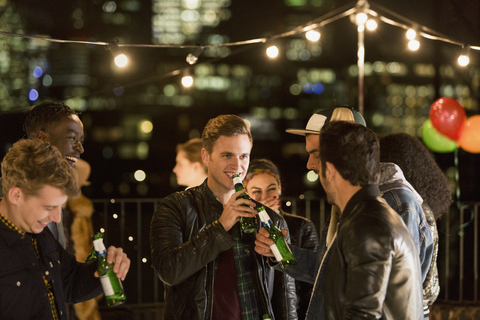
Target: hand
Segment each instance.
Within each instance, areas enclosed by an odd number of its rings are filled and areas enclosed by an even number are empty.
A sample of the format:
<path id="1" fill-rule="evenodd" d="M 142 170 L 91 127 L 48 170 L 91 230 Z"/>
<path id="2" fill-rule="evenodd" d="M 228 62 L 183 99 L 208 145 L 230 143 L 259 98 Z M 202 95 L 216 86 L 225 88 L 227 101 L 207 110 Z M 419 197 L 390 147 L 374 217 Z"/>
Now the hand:
<path id="1" fill-rule="evenodd" d="M 114 263 L 113 271 L 114 271 L 119 279 L 123 281 L 127 275 L 130 265 L 131 261 L 124 252 L 122 248 L 117 248 L 113 246 L 110 246 L 107 251 L 107 263 Z M 95 272 L 95 277 L 99 277 L 98 271 Z"/>
<path id="2" fill-rule="evenodd" d="M 269 257 L 274 257 L 274 255 L 270 248 L 270 246 L 274 244 L 273 240 L 269 238 L 269 234 L 267 230 L 264 228 L 260 228 L 256 235 L 255 246 L 255 251 L 260 254 Z M 282 229 L 282 233 L 285 238 L 288 234 L 288 231 L 286 229 Z"/>
<path id="3" fill-rule="evenodd" d="M 235 199 L 239 196 L 245 191 L 241 190 L 234 193 L 227 202 L 224 206 L 224 209 L 219 219 L 219 221 L 227 232 L 231 229 L 236 222 L 240 220 L 241 217 L 253 217 L 257 214 L 256 210 L 252 208 L 257 205 L 252 201 L 244 199 Z"/>
<path id="4" fill-rule="evenodd" d="M 277 213 L 279 213 L 281 204 L 281 199 L 278 197 L 274 196 L 269 198 L 262 202 L 264 206 L 266 206 L 273 210 Z"/>

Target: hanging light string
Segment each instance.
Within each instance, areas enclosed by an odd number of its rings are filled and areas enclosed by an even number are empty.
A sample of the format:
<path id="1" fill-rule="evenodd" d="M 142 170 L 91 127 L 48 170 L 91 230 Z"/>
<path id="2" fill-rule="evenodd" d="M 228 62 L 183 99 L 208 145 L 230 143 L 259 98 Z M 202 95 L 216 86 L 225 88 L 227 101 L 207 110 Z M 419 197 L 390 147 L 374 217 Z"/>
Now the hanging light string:
<path id="1" fill-rule="evenodd" d="M 358 8 L 351 4 L 335 10 L 327 14 L 305 24 L 297 27 L 290 31 L 274 35 L 270 37 L 266 37 L 227 43 L 219 44 L 213 44 L 201 45 L 206 48 L 213 47 L 229 47 L 247 45 L 251 44 L 264 43 L 269 40 L 289 37 L 322 27 L 345 17 L 358 13 Z M 377 18 L 387 24 L 404 29 L 409 29 L 415 26 L 420 30 L 419 35 L 431 40 L 436 40 L 456 45 L 463 47 L 466 44 L 452 39 L 437 32 L 436 31 L 412 21 L 394 12 L 379 5 L 372 3 L 372 7 L 377 8 L 377 11 L 368 8 L 362 8 L 363 12 Z M 58 43 L 68 43 L 83 44 L 103 46 L 108 46 L 110 42 L 94 41 L 68 40 L 48 38 L 47 37 L 26 35 L 8 32 L 4 31 L 0 31 L 1 35 L 46 41 Z M 118 47 L 126 47 L 165 48 L 192 49 L 202 47 L 199 45 L 180 45 L 158 44 L 124 44 L 118 43 Z M 383 11 L 399 20 L 405 21 L 403 23 L 396 21 L 379 14 L 378 11 Z M 480 50 L 480 46 L 470 46 L 469 47 L 474 50 Z"/>

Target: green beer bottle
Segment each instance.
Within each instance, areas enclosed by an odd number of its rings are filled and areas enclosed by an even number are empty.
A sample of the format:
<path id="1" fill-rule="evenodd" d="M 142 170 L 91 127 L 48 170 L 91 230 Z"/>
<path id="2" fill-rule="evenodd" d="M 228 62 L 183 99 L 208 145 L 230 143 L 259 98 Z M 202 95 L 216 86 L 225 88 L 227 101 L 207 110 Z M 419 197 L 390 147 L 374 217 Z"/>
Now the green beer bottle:
<path id="1" fill-rule="evenodd" d="M 244 233 L 252 233 L 257 230 L 257 222 L 256 217 L 242 217 L 240 220 L 241 229 L 242 229 Z M 243 183 L 242 182 L 239 176 L 239 174 L 233 174 L 232 177 L 234 184 L 235 192 L 237 192 L 243 189 L 244 189 Z M 237 197 L 237 199 L 241 198 L 249 200 L 251 200 L 251 199 L 245 191 L 244 193 Z"/>
<path id="2" fill-rule="evenodd" d="M 94 246 L 97 256 L 97 269 L 107 302 L 108 306 L 113 307 L 122 304 L 126 301 L 126 297 L 124 293 L 123 287 L 120 280 L 117 276 L 113 269 L 113 263 L 108 264 L 107 259 L 107 253 L 103 241 L 103 233 L 99 232 L 92 237 Z"/>
<path id="3" fill-rule="evenodd" d="M 269 238 L 276 242 L 272 245 L 270 247 L 276 259 L 279 263 L 282 269 L 286 269 L 289 267 L 294 266 L 297 262 L 290 249 L 280 229 L 275 226 L 268 215 L 263 206 L 259 206 L 256 210 L 264 228 L 269 232 Z"/>
<path id="4" fill-rule="evenodd" d="M 271 316 L 268 314 L 264 314 L 262 318 L 264 320 L 271 320 Z"/>

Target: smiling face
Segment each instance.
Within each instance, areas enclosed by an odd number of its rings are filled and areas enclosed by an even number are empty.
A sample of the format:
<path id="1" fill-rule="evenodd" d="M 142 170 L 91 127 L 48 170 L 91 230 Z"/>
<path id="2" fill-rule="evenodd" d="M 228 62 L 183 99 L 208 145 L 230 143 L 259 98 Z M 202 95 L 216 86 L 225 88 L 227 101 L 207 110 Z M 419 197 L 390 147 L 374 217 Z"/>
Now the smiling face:
<path id="1" fill-rule="evenodd" d="M 37 234 L 42 232 L 49 222 L 53 221 L 57 223 L 61 222 L 61 206 L 68 198 L 62 190 L 48 185 L 46 185 L 35 195 L 27 196 L 17 187 L 10 189 L 9 194 L 10 200 L 15 206 L 15 212 L 9 214 L 8 218 L 18 227 L 24 232 Z"/>
<path id="2" fill-rule="evenodd" d="M 274 197 L 279 198 L 281 191 L 280 186 L 274 176 L 266 173 L 261 174 L 257 174 L 250 179 L 247 185 L 247 193 L 255 200 L 264 203 L 266 199 L 269 199 Z"/>
<path id="3" fill-rule="evenodd" d="M 247 171 L 249 164 L 252 145 L 247 134 L 241 134 L 229 137 L 221 135 L 216 141 L 213 146 L 212 152 L 209 154 L 206 149 L 202 149 L 202 158 L 204 163 L 208 168 L 208 185 L 217 197 L 222 198 L 227 195 L 233 194 L 234 190 L 234 185 L 231 177 L 234 173 L 238 173 L 241 179 L 243 180 Z"/>
<path id="4" fill-rule="evenodd" d="M 65 159 L 74 167 L 81 154 L 84 152 L 83 146 L 84 138 L 84 132 L 83 125 L 78 116 L 74 114 L 68 115 L 63 114 L 58 124 L 46 133 L 40 131 L 37 135 L 38 138 L 45 141 L 58 148 Z"/>

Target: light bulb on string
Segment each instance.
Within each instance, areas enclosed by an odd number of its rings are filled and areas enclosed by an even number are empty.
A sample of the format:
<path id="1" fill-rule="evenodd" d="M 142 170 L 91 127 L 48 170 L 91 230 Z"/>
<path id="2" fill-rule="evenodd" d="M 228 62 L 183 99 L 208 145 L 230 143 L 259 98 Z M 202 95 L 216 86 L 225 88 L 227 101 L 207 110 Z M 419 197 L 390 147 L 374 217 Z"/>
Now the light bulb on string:
<path id="1" fill-rule="evenodd" d="M 462 52 L 460 56 L 458 58 L 458 64 L 463 67 L 467 66 L 470 62 L 469 55 L 470 47 L 468 44 L 467 46 L 463 46 Z"/>
<path id="2" fill-rule="evenodd" d="M 367 14 L 363 12 L 356 14 L 356 21 L 357 25 L 363 25 L 367 22 L 368 18 Z"/>
<path id="3" fill-rule="evenodd" d="M 417 51 L 420 47 L 420 42 L 416 39 L 417 35 L 417 31 L 413 28 L 407 29 L 406 36 L 409 41 L 408 44 L 408 48 L 412 51 Z"/>
<path id="4" fill-rule="evenodd" d="M 317 31 L 313 30 L 308 30 L 305 35 L 306 39 L 313 42 L 317 42 L 321 37 L 321 33 Z"/>
<path id="5" fill-rule="evenodd" d="M 118 45 L 118 39 L 117 42 L 112 42 L 104 49 L 110 52 L 114 58 L 114 60 L 115 64 L 119 67 L 124 67 L 128 64 L 128 60 L 127 56 L 122 53 Z"/>
<path id="6" fill-rule="evenodd" d="M 377 21 L 375 19 L 369 18 L 371 19 L 368 19 L 365 25 L 366 25 L 366 27 L 369 31 L 373 31 L 377 29 L 378 25 Z"/>
<path id="7" fill-rule="evenodd" d="M 279 53 L 279 50 L 277 46 L 273 45 L 271 46 L 270 46 L 266 49 L 266 53 L 269 58 L 273 58 L 272 59 L 277 57 Z"/>
<path id="8" fill-rule="evenodd" d="M 412 51 L 417 51 L 420 47 L 420 42 L 418 40 L 412 39 L 414 40 L 410 40 L 408 44 L 408 48 Z"/>
<path id="9" fill-rule="evenodd" d="M 181 80 L 182 85 L 186 88 L 190 88 L 194 83 L 194 79 L 193 78 L 190 74 L 189 67 L 182 72 L 183 74 Z"/>
<path id="10" fill-rule="evenodd" d="M 121 54 L 117 56 L 116 56 L 114 60 L 115 64 L 119 67 L 125 67 L 128 63 L 128 59 L 125 54 Z"/>
<path id="11" fill-rule="evenodd" d="M 190 65 L 194 65 L 198 60 L 199 56 L 205 51 L 205 47 L 203 46 L 198 46 L 193 52 L 188 54 L 186 58 L 186 62 L 190 64 Z"/>
<path id="12" fill-rule="evenodd" d="M 414 40 L 416 38 L 416 34 L 417 32 L 413 29 L 408 29 L 406 33 L 406 35 L 407 39 L 412 40 Z"/>

